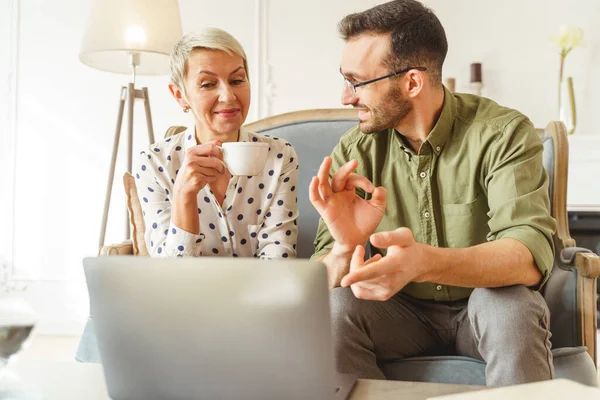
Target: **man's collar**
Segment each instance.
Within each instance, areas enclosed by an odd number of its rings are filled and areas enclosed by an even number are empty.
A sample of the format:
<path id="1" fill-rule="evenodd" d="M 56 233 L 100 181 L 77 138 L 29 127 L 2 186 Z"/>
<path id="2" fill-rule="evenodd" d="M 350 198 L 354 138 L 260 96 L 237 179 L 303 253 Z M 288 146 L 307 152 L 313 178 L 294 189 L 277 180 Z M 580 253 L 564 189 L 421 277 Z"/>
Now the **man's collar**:
<path id="1" fill-rule="evenodd" d="M 457 109 L 456 101 L 453 94 L 444 86 L 444 100 L 442 110 L 438 119 L 432 130 L 428 136 L 427 139 L 436 155 L 439 155 L 443 149 L 449 137 L 456 117 Z"/>

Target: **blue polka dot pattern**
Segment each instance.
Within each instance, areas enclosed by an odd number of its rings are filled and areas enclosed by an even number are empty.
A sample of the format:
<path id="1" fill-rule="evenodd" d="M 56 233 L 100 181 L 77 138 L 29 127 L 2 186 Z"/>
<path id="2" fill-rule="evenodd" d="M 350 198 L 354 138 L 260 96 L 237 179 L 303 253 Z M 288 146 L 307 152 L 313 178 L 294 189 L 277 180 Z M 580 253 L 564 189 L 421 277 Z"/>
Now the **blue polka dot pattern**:
<path id="1" fill-rule="evenodd" d="M 265 259 L 294 257 L 297 237 L 297 208 L 295 192 L 298 183 L 297 158 L 295 151 L 286 141 L 242 131 L 240 141 L 264 142 L 269 144 L 269 151 L 263 171 L 255 176 L 234 176 L 224 190 L 208 183 L 198 191 L 197 214 L 200 232 L 196 234 L 176 225 L 172 220 L 173 206 L 171 196 L 179 170 L 183 167 L 186 153 L 196 142 L 188 130 L 149 147 L 141 152 L 133 171 L 147 229 L 145 235 L 151 256 L 170 257 L 203 256 L 257 257 Z"/>

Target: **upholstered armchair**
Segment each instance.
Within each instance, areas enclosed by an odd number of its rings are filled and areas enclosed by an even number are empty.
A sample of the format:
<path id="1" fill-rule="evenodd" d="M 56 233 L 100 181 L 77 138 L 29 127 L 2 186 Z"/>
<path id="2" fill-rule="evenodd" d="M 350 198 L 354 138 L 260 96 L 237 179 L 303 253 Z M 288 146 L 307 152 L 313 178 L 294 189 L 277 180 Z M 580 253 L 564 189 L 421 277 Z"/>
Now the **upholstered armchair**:
<path id="1" fill-rule="evenodd" d="M 575 242 L 569 235 L 566 201 L 568 150 L 565 127 L 561 122 L 551 122 L 543 132 L 542 139 L 544 146 L 544 165 L 550 177 L 549 191 L 552 207 L 552 214 L 559 224 L 555 237 L 556 255 L 552 275 L 545 288 L 543 293 L 551 312 L 551 328 L 556 378 L 566 378 L 589 385 L 597 385 L 596 364 L 596 280 L 600 275 L 600 258 L 588 250 L 575 247 Z M 313 252 L 313 241 L 317 228 L 319 217 L 308 199 L 308 186 L 324 157 L 329 154 L 345 131 L 357 124 L 356 111 L 351 109 L 328 109 L 299 111 L 271 117 L 246 125 L 245 129 L 286 139 L 293 145 L 300 159 L 299 182 L 298 203 L 300 215 L 297 252 L 299 258 L 308 258 Z M 395 361 L 381 366 L 389 379 L 485 385 L 485 363 L 471 358 L 455 356 L 419 357 Z M 132 242 L 104 247 L 101 251 L 102 255 L 125 254 L 143 254 L 143 224 L 138 217 L 137 225 L 132 231 Z M 76 358 L 81 361 L 99 361 L 93 331 L 93 325 L 90 319 L 83 336 Z M 141 216 L 133 179 L 125 176 L 125 184 L 131 213 Z M 178 128 L 174 127 L 171 132 L 178 132 Z"/>

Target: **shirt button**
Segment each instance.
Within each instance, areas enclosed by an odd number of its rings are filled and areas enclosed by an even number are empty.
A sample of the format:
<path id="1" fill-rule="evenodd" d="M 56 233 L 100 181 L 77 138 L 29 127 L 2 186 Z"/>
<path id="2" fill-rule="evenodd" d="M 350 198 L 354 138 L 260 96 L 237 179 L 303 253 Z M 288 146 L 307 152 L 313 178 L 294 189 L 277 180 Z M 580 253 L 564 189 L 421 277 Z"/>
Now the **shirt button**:
<path id="1" fill-rule="evenodd" d="M 423 214 L 423 215 L 425 218 L 429 218 L 430 217 L 430 213 L 427 211 L 426 210 Z"/>
<path id="2" fill-rule="evenodd" d="M 428 175 L 427 174 L 426 172 L 422 172 L 418 175 L 422 178 L 424 178 Z"/>
<path id="3" fill-rule="evenodd" d="M 441 148 L 440 146 L 437 146 L 436 149 L 438 152 L 442 149 Z"/>
<path id="4" fill-rule="evenodd" d="M 442 286 L 441 285 L 437 285 L 436 288 L 437 291 L 441 291 L 442 290 Z"/>

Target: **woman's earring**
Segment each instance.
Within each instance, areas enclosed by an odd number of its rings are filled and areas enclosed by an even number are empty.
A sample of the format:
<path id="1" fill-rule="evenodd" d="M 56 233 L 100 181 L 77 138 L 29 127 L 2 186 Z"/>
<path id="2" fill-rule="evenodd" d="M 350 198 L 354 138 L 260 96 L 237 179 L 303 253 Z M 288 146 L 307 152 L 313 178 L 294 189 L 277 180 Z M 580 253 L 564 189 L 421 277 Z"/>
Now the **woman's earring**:
<path id="1" fill-rule="evenodd" d="M 186 105 L 183 109 L 184 114 L 185 113 L 188 113 L 190 111 L 190 107 Z"/>

